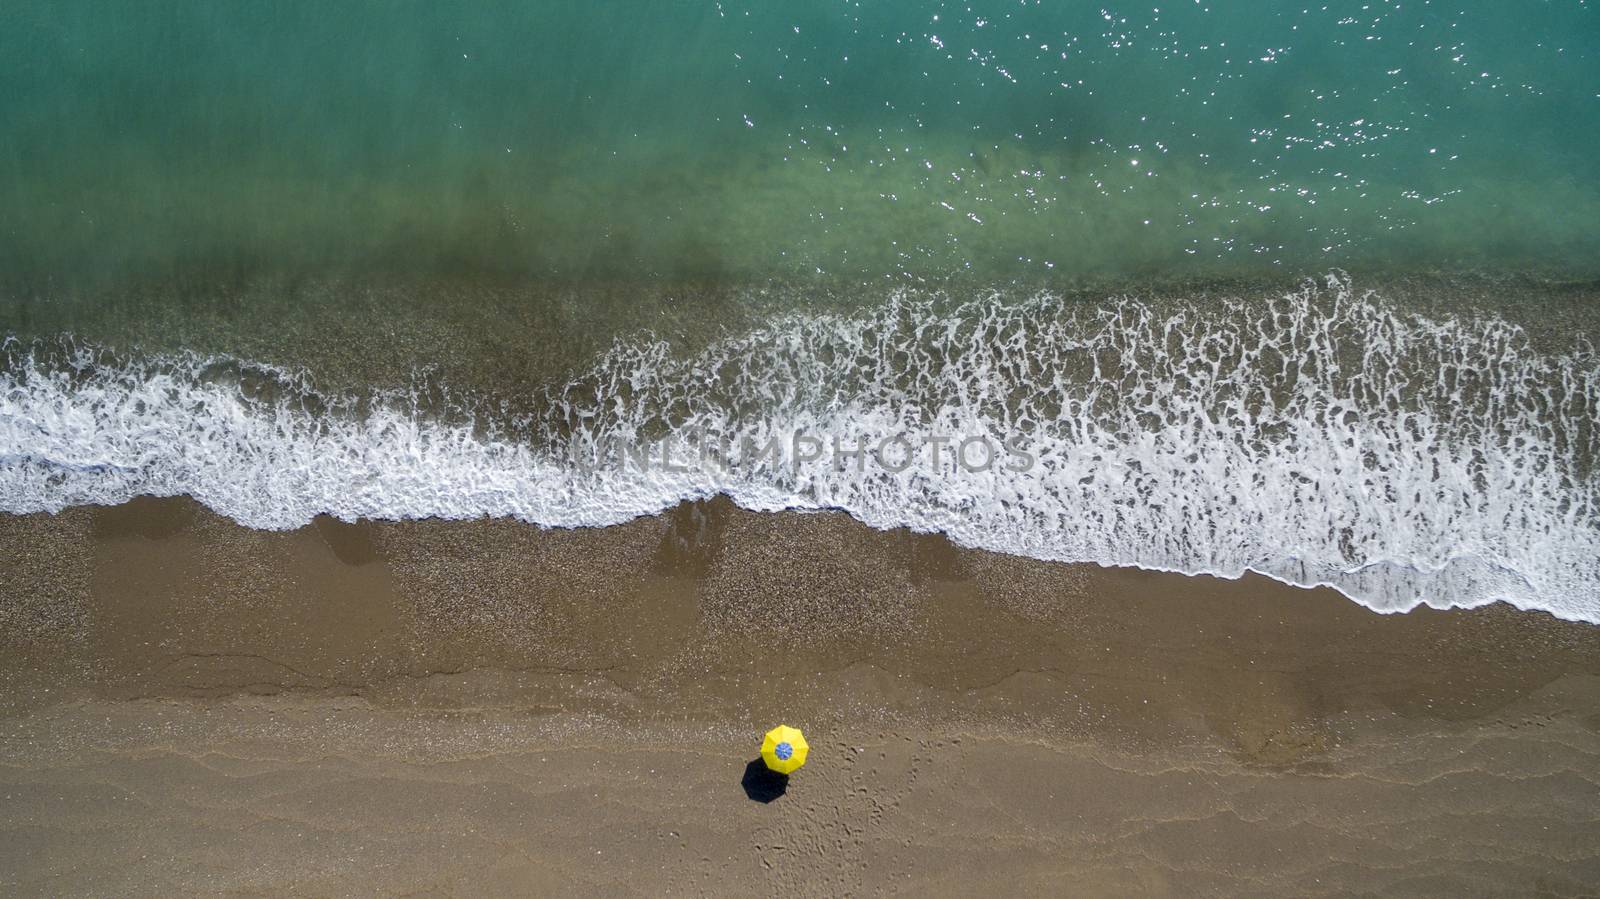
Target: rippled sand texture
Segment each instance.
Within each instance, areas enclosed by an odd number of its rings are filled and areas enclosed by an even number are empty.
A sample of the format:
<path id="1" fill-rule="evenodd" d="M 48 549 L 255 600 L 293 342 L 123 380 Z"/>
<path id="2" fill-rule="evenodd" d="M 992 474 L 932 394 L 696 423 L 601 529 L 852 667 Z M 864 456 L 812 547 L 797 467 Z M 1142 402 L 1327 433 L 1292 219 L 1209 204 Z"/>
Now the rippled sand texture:
<path id="1" fill-rule="evenodd" d="M 1420 895 L 1588 895 L 1600 888 L 1600 643 L 1593 628 L 1503 607 L 1379 617 L 1328 591 L 1043 563 L 955 548 L 942 538 L 871 530 L 836 514 L 754 514 L 714 501 L 600 530 L 548 531 L 504 521 L 313 525 L 285 534 L 244 530 L 190 502 L 140 500 L 125 506 L 0 519 L 6 650 L 0 665 L 0 888 L 13 895 L 608 893 L 612 894 L 894 891 L 1276 896 L 1381 891 Z M 781 719 L 805 727 L 815 746 L 810 762 L 769 805 L 750 801 L 740 783 L 763 727 Z"/>

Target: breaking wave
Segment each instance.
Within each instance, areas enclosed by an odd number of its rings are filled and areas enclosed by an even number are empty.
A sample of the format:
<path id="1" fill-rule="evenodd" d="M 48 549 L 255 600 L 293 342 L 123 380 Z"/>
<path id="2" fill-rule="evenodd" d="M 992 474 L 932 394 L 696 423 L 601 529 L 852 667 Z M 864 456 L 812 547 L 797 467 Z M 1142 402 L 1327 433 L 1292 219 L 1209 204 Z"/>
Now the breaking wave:
<path id="1" fill-rule="evenodd" d="M 0 378 L 0 509 L 18 514 L 124 501 L 137 495 L 188 495 L 248 526 L 283 530 L 325 512 L 344 519 L 509 516 L 546 526 L 603 526 L 718 493 L 754 510 L 839 508 L 872 526 L 944 532 L 959 544 L 1026 556 L 1236 577 L 1250 570 L 1299 586 L 1329 585 L 1376 611 L 1475 606 L 1499 600 L 1573 619 L 1600 623 L 1600 485 L 1595 472 L 1600 360 L 1585 341 L 1563 355 L 1539 351 L 1520 328 L 1498 318 L 1424 318 L 1332 277 L 1271 301 L 1073 303 L 1046 294 L 1015 301 L 994 294 L 965 302 L 897 295 L 864 314 L 789 316 L 687 353 L 650 338 L 619 342 L 583 374 L 535 399 L 535 413 L 515 419 L 428 408 L 415 391 L 342 398 L 318 393 L 306 375 L 233 359 L 190 355 L 125 360 L 78 344 L 61 351 L 11 342 Z M 951 452 L 904 466 L 863 463 L 857 458 L 728 460 L 686 456 L 671 464 L 594 464 L 595 447 L 658 445 L 693 435 L 698 444 L 788 446 L 808 437 L 850 448 L 983 434 L 1024 447 L 1032 465 L 967 466 Z"/>

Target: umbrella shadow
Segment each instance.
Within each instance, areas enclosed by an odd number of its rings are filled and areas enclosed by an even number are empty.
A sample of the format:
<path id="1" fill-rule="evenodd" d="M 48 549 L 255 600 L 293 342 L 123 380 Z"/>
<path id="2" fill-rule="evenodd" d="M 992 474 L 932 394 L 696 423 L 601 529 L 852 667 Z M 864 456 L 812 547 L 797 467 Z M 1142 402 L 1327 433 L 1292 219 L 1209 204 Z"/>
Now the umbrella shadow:
<path id="1" fill-rule="evenodd" d="M 747 764 L 741 781 L 741 785 L 749 799 L 763 803 L 770 803 L 786 793 L 789 776 L 768 769 L 763 760 L 758 757 Z"/>

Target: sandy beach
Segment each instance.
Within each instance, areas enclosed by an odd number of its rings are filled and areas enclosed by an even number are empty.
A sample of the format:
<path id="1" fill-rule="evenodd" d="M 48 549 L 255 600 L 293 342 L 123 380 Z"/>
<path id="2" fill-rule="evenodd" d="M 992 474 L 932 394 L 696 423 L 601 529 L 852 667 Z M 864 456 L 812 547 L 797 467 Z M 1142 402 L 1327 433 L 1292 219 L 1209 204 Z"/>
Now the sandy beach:
<path id="1" fill-rule="evenodd" d="M 8 895 L 595 895 L 995 893 L 1027 895 L 1594 895 L 1600 887 L 1600 638 L 1593 627 L 1505 607 L 1379 616 L 1330 591 L 1043 562 L 962 549 L 937 536 L 871 530 L 840 514 L 751 513 L 714 499 L 607 529 L 546 530 L 511 521 L 344 523 L 325 518 L 294 532 L 249 531 L 186 499 L 140 499 L 122 506 L 0 518 L 3 661 L 0 666 L 0 886 Z M 771 802 L 753 801 L 742 782 L 763 730 L 782 720 L 807 730 L 812 759 Z"/>

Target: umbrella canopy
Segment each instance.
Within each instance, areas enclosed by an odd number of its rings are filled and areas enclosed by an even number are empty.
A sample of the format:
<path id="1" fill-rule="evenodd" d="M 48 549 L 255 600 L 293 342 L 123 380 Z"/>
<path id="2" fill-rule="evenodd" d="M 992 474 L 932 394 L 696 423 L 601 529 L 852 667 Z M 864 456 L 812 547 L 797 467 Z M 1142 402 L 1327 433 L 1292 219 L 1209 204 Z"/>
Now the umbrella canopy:
<path id="1" fill-rule="evenodd" d="M 761 756 L 767 767 L 776 772 L 786 775 L 798 769 L 805 763 L 809 747 L 801 731 L 786 725 L 779 725 L 766 733 L 761 747 Z"/>

